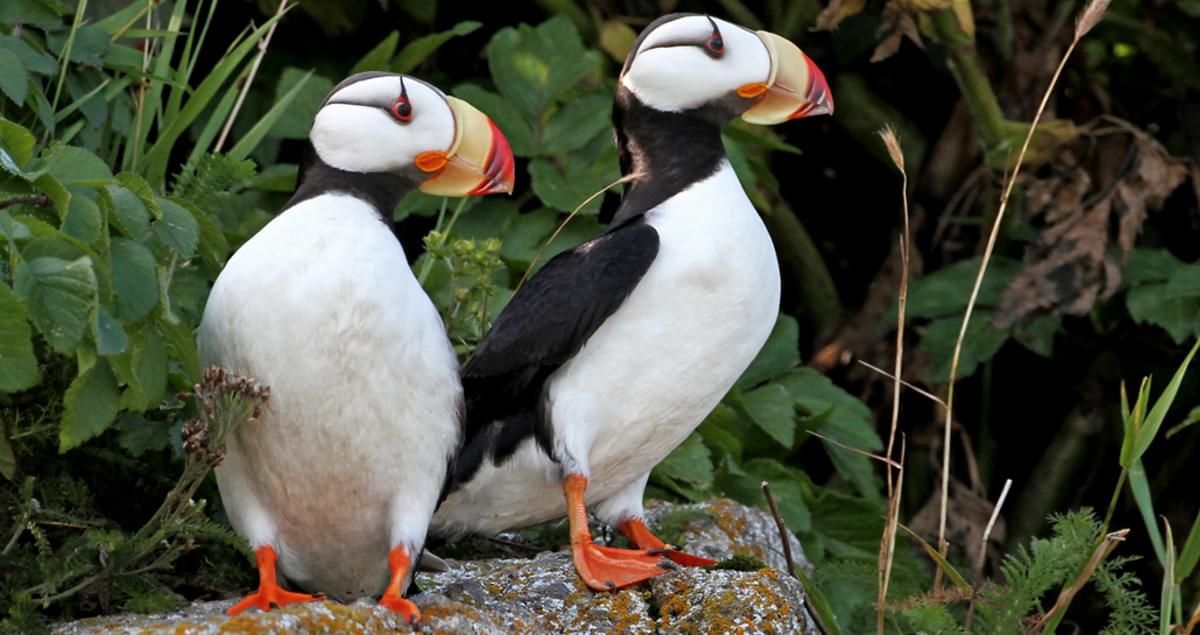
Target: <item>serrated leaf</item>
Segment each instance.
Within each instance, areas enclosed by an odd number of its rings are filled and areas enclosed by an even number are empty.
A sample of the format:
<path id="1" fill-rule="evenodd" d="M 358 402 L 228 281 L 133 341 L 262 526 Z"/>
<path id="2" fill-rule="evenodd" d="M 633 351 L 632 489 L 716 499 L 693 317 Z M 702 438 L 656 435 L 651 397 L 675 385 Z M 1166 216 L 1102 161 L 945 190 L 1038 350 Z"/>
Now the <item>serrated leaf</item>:
<path id="1" fill-rule="evenodd" d="M 157 306 L 159 298 L 158 282 L 155 269 L 157 263 L 151 251 L 140 243 L 125 238 L 112 238 L 109 255 L 111 274 L 116 300 L 116 315 L 126 322 L 131 322 L 142 318 Z"/>
<path id="2" fill-rule="evenodd" d="M 128 344 L 128 337 L 121 323 L 109 314 L 105 307 L 98 307 L 97 318 L 94 324 L 94 335 L 96 343 L 97 354 L 104 356 L 111 356 L 123 354 L 127 350 Z"/>
<path id="3" fill-rule="evenodd" d="M 813 518 L 806 500 L 804 478 L 802 474 L 772 459 L 760 458 L 751 460 L 741 466 L 744 476 L 723 475 L 720 481 L 723 491 L 732 498 L 746 504 L 767 508 L 766 500 L 761 487 L 763 481 L 768 482 L 773 496 L 779 506 L 781 515 L 790 529 L 795 532 L 806 532 L 811 529 Z"/>
<path id="4" fill-rule="evenodd" d="M 793 317 L 780 313 L 767 341 L 736 384 L 739 389 L 749 388 L 795 367 L 799 364 L 799 325 Z"/>
<path id="5" fill-rule="evenodd" d="M 1016 340 L 1028 349 L 1044 357 L 1051 357 L 1053 353 L 1053 345 L 1056 334 L 1062 329 L 1062 316 L 1058 314 L 1046 314 L 1016 325 L 1013 329 L 1013 335 Z"/>
<path id="6" fill-rule="evenodd" d="M 63 220 L 61 228 L 64 234 L 88 244 L 93 243 L 100 239 L 103 228 L 103 219 L 100 209 L 92 199 L 85 195 L 76 192 L 70 199 L 67 213 Z"/>
<path id="7" fill-rule="evenodd" d="M 33 182 L 36 188 L 51 199 L 56 210 L 61 217 L 65 216 L 69 210 L 70 200 L 72 196 L 70 191 L 54 176 L 48 173 L 44 173 L 37 176 Z"/>
<path id="8" fill-rule="evenodd" d="M 614 151 L 601 157 L 591 164 L 586 164 L 578 152 L 568 157 L 563 168 L 548 159 L 534 159 L 529 166 L 532 187 L 535 193 L 546 205 L 562 211 L 570 212 L 620 176 Z M 598 195 L 580 209 L 581 214 L 596 215 L 599 211 L 604 195 Z"/>
<path id="9" fill-rule="evenodd" d="M 40 381 L 38 362 L 33 350 L 32 331 L 27 320 L 27 312 L 18 294 L 4 283 L 0 282 L 0 393 L 15 393 L 32 387 Z M 5 440 L 3 433 L 0 433 L 0 443 Z"/>
<path id="10" fill-rule="evenodd" d="M 47 256 L 18 264 L 15 273 L 15 289 L 23 299 L 31 320 L 55 350 L 64 354 L 72 354 L 81 341 L 97 302 L 97 283 L 90 258 L 85 256 L 71 262 Z"/>
<path id="11" fill-rule="evenodd" d="M 28 25 L 34 25 L 44 28 L 60 27 L 62 23 L 61 17 L 62 13 L 55 10 L 55 4 L 34 0 L 5 0 L 0 3 L 0 23 L 11 25 L 18 22 Z"/>
<path id="12" fill-rule="evenodd" d="M 990 311 L 977 311 L 968 327 L 962 348 L 957 371 L 957 379 L 972 375 L 981 364 L 991 359 L 999 350 L 1009 337 L 1009 331 L 997 329 L 992 325 Z M 935 320 L 927 327 L 919 345 L 920 349 L 929 353 L 932 363 L 926 375 L 926 382 L 937 383 L 948 381 L 953 353 L 962 323 L 962 315 L 956 315 Z"/>
<path id="13" fill-rule="evenodd" d="M 115 185 L 110 185 L 105 188 L 112 202 L 114 215 L 109 221 L 114 225 L 128 238 L 137 239 L 141 238 L 149 228 L 150 216 L 141 198 L 126 187 Z"/>
<path id="14" fill-rule="evenodd" d="M 1156 325 L 1165 329 L 1176 343 L 1182 343 L 1191 335 L 1200 330 L 1200 298 L 1185 298 L 1171 299 L 1168 292 L 1169 283 L 1161 282 L 1140 285 L 1129 290 L 1126 296 L 1126 307 L 1130 315 L 1136 322 Z"/>
<path id="15" fill-rule="evenodd" d="M 191 385 L 200 380 L 200 365 L 195 336 L 191 328 L 181 323 L 173 324 L 164 319 L 158 319 L 157 323 L 164 338 L 164 342 L 171 359 L 177 361 L 184 376 L 183 383 L 187 385 Z"/>
<path id="16" fill-rule="evenodd" d="M 391 63 L 391 71 L 399 73 L 406 73 L 412 70 L 444 44 L 455 37 L 466 35 L 475 31 L 483 25 L 479 22 L 470 20 L 460 22 L 449 30 L 423 36 L 411 42 L 405 46 Z"/>
<path id="17" fill-rule="evenodd" d="M 59 143 L 53 147 L 43 156 L 46 172 L 65 185 L 103 185 L 112 180 L 113 175 L 107 164 L 93 153 L 83 148 Z"/>
<path id="18" fill-rule="evenodd" d="M 128 397 L 124 405 L 130 410 L 143 411 L 156 406 L 162 401 L 165 395 L 167 376 L 167 360 L 165 344 L 157 328 L 152 324 L 145 327 L 131 342 L 131 370 L 136 381 L 135 389 Z"/>
<path id="19" fill-rule="evenodd" d="M 1167 250 L 1159 248 L 1135 248 L 1131 253 L 1122 275 L 1122 283 L 1127 286 L 1135 286 L 1150 282 L 1166 281 L 1177 271 L 1185 266 L 1184 263 Z"/>
<path id="20" fill-rule="evenodd" d="M 27 129 L 17 123 L 0 118 L 0 144 L 7 152 L 15 166 L 23 166 L 31 160 L 36 142 L 34 135 Z"/>
<path id="21" fill-rule="evenodd" d="M 1166 294 L 1169 299 L 1179 299 L 1200 298 L 1200 263 L 1194 263 L 1182 268 L 1172 274 L 1167 285 Z"/>
<path id="22" fill-rule="evenodd" d="M 125 188 L 137 196 L 150 216 L 157 220 L 162 218 L 162 213 L 157 196 L 146 180 L 136 173 L 130 172 L 122 172 L 116 175 L 116 180 Z"/>
<path id="23" fill-rule="evenodd" d="M 125 412 L 119 419 L 116 427 L 119 432 L 119 437 L 118 441 L 121 447 L 136 457 L 148 451 L 156 451 L 166 449 L 170 442 L 170 426 L 154 421 L 147 420 L 141 413 Z"/>
<path id="24" fill-rule="evenodd" d="M 682 444 L 677 447 L 661 462 L 654 468 L 654 472 L 663 474 L 673 479 L 683 481 L 702 488 L 709 486 L 713 482 L 714 474 L 709 451 L 705 446 L 703 440 L 699 434 L 693 432 Z"/>
<path id="25" fill-rule="evenodd" d="M 544 129 L 542 136 L 542 152 L 546 154 L 564 154 L 577 150 L 585 145 L 600 132 L 608 130 L 611 122 L 612 98 L 605 94 L 596 94 L 569 101 L 551 116 Z"/>
<path id="26" fill-rule="evenodd" d="M 794 400 L 785 388 L 777 384 L 770 384 L 743 394 L 742 398 L 746 413 L 755 424 L 777 442 L 786 448 L 792 448 L 795 436 L 795 409 Z"/>
<path id="27" fill-rule="evenodd" d="M 529 157 L 535 153 L 533 128 L 527 116 L 513 103 L 498 95 L 473 84 L 461 84 L 454 89 L 453 94 L 469 102 L 490 117 L 503 132 L 510 144 L 513 154 L 520 157 Z"/>
<path id="28" fill-rule="evenodd" d="M 492 38 L 487 47 L 487 57 L 495 84 L 506 98 L 519 105 L 522 111 L 530 118 L 538 119 L 553 101 L 598 67 L 602 57 L 598 52 L 585 49 L 575 26 L 567 17 L 559 15 L 535 27 L 524 25 L 502 29 Z"/>
<path id="29" fill-rule="evenodd" d="M 18 106 L 23 105 L 28 93 L 29 79 L 27 70 L 25 66 L 17 55 L 5 48 L 0 48 L 0 91 Z"/>
<path id="30" fill-rule="evenodd" d="M 937 318 L 962 314 L 971 293 L 981 260 L 977 257 L 961 261 L 912 281 L 907 298 L 906 313 L 910 318 Z M 998 257 L 992 259 L 981 286 L 977 304 L 977 308 L 988 308 L 996 305 L 1009 281 L 1021 268 L 1021 264 L 1013 259 Z M 896 310 L 887 311 L 885 320 L 895 321 Z"/>
<path id="31" fill-rule="evenodd" d="M 5 35 L 0 35 L 0 48 L 8 50 L 19 58 L 28 71 L 46 76 L 55 75 L 58 69 L 56 59 L 42 52 L 36 50 L 20 37 Z"/>
<path id="32" fill-rule="evenodd" d="M 163 216 L 161 220 L 154 223 L 152 227 L 154 232 L 164 244 L 175 250 L 184 258 L 189 258 L 194 255 L 199 241 L 200 229 L 197 220 L 187 209 L 175 202 L 165 198 L 159 200 L 159 205 L 162 211 Z"/>
<path id="33" fill-rule="evenodd" d="M 95 364 L 83 372 L 71 383 L 64 396 L 64 411 L 59 434 L 59 451 L 63 452 L 79 446 L 104 432 L 112 423 L 119 410 L 119 395 L 115 377 L 104 360 L 97 360 Z"/>
<path id="34" fill-rule="evenodd" d="M 86 25 L 74 30 L 74 39 L 70 51 L 70 61 L 99 69 L 103 64 L 103 57 L 112 45 L 108 34 L 104 30 L 93 25 Z M 61 57 L 68 31 L 61 31 L 49 35 L 47 40 L 50 50 Z"/>
<path id="35" fill-rule="evenodd" d="M 354 64 L 349 73 L 351 75 L 368 71 L 388 71 L 389 62 L 394 54 L 399 41 L 399 32 L 393 31 Z"/>

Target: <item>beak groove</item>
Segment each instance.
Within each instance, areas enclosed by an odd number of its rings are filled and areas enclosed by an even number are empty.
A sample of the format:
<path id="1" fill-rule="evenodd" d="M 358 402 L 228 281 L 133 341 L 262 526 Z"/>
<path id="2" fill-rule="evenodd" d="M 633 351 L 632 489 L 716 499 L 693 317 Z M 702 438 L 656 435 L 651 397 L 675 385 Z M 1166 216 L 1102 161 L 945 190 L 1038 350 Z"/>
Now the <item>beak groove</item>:
<path id="1" fill-rule="evenodd" d="M 757 34 L 767 50 L 771 64 L 765 92 L 752 107 L 741 116 L 750 123 L 771 125 L 794 119 L 833 113 L 834 105 L 830 89 L 823 73 L 817 65 L 792 42 L 776 34 L 759 30 Z"/>
<path id="2" fill-rule="evenodd" d="M 515 161 L 508 141 L 491 119 L 473 106 L 462 100 L 447 96 L 455 125 L 455 136 L 451 147 L 444 153 L 445 165 L 435 174 L 421 184 L 420 189 L 428 194 L 458 197 L 512 192 L 515 176 Z"/>

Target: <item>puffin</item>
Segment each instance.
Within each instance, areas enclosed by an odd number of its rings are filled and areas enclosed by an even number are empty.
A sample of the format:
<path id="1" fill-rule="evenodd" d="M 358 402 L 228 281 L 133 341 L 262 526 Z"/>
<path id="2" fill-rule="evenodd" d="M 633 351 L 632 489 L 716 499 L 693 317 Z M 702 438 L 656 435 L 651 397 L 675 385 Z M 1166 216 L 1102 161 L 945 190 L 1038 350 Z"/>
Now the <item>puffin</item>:
<path id="1" fill-rule="evenodd" d="M 417 605 L 402 596 L 423 549 L 429 522 L 462 439 L 462 396 L 458 362 L 438 312 L 412 273 L 404 250 L 392 229 L 392 212 L 401 198 L 414 189 L 439 196 L 472 196 L 512 191 L 515 163 L 507 140 L 488 117 L 474 107 L 413 76 L 374 72 L 353 75 L 334 87 L 315 114 L 296 190 L 281 212 L 236 251 L 213 284 L 198 332 L 200 360 L 249 376 L 270 387 L 271 396 L 258 418 L 239 426 L 228 440 L 224 461 L 215 470 L 221 497 L 232 528 L 254 548 L 260 586 L 226 612 L 233 614 L 329 597 L 342 601 L 383 594 L 378 602 L 413 623 L 421 618 Z"/>
<path id="2" fill-rule="evenodd" d="M 651 469 L 686 439 L 719 402 L 759 352 L 777 320 L 781 278 L 771 238 L 733 170 L 722 143 L 721 129 L 735 118 L 766 125 L 833 112 L 833 101 L 823 73 L 795 44 L 776 34 L 749 29 L 708 15 L 674 14 L 655 19 L 638 37 L 620 75 L 614 99 L 613 121 L 621 171 L 629 180 L 605 233 L 551 259 L 517 291 L 462 369 L 466 406 L 464 445 L 455 464 L 447 496 L 433 518 L 431 533 L 452 540 L 468 533 L 493 534 L 567 516 L 574 567 L 585 584 L 596 591 L 631 586 L 676 566 L 714 563 L 664 543 L 645 524 L 642 500 Z M 588 525 L 589 511 L 603 524 L 617 527 L 635 548 L 620 549 L 594 544 Z"/>

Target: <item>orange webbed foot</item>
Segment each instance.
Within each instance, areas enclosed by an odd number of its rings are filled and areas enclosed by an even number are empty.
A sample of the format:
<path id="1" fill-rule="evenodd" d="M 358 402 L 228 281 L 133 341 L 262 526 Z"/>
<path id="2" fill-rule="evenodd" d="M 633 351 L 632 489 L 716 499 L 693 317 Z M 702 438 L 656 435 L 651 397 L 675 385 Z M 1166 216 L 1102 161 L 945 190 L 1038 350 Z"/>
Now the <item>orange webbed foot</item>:
<path id="1" fill-rule="evenodd" d="M 577 571 L 587 586 L 598 591 L 613 591 L 632 586 L 667 572 L 673 567 L 659 556 L 653 555 L 641 550 L 629 550 L 606 547 L 592 543 L 589 536 L 587 543 L 577 544 L 573 543 L 573 558 Z"/>
<path id="2" fill-rule="evenodd" d="M 422 616 L 418 607 L 411 601 L 402 597 L 403 586 L 411 569 L 412 559 L 407 549 L 401 545 L 390 550 L 388 560 L 392 575 L 388 586 L 378 604 L 401 615 L 410 624 L 418 622 Z"/>
<path id="3" fill-rule="evenodd" d="M 624 536 L 633 544 L 649 553 L 661 555 L 682 566 L 700 567 L 715 565 L 717 561 L 704 557 L 684 552 L 673 546 L 664 543 L 649 530 L 642 519 L 633 518 L 621 522 L 618 527 Z"/>
<path id="4" fill-rule="evenodd" d="M 260 578 L 260 582 L 258 590 L 248 595 L 225 612 L 229 615 L 237 615 L 249 608 L 257 608 L 262 611 L 269 611 L 273 605 L 280 607 L 298 603 L 323 600 L 325 596 L 287 591 L 278 586 L 275 567 L 276 551 L 270 546 L 262 546 L 255 550 L 256 560 Z"/>

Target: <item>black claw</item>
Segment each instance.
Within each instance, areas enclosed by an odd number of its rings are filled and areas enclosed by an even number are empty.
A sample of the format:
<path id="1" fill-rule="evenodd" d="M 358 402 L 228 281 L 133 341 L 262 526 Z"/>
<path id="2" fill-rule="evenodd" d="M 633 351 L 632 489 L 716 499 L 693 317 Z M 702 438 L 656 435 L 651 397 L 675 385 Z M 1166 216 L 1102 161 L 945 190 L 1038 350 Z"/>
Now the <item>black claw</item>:
<path id="1" fill-rule="evenodd" d="M 665 555 L 675 550 L 669 547 L 664 547 L 662 548 L 649 549 L 645 552 L 649 555 Z"/>
<path id="2" fill-rule="evenodd" d="M 661 569 L 672 571 L 679 570 L 679 565 L 668 559 L 664 559 L 659 562 L 657 566 Z"/>
<path id="3" fill-rule="evenodd" d="M 605 585 L 608 591 L 613 592 L 617 591 L 617 585 L 612 581 L 605 581 Z"/>

